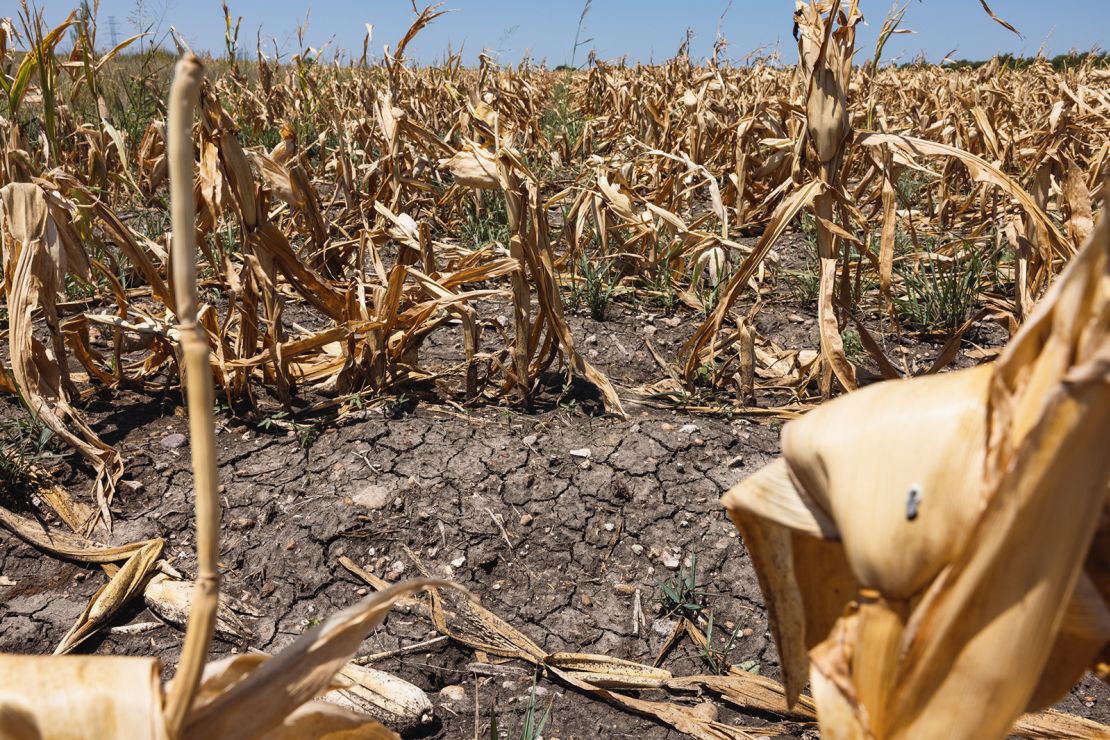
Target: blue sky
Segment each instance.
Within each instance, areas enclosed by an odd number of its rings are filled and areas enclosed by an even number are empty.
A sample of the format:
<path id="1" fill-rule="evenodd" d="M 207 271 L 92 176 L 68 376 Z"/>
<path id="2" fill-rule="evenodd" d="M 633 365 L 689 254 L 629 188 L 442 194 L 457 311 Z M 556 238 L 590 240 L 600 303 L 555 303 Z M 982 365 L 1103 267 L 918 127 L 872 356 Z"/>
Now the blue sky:
<path id="1" fill-rule="evenodd" d="M 779 50 L 785 62 L 796 60 L 796 48 L 791 37 L 792 0 L 731 0 L 686 0 L 595 0 L 584 24 L 583 37 L 593 40 L 577 52 L 581 63 L 592 46 L 603 60 L 627 55 L 634 61 L 662 60 L 674 54 L 689 27 L 693 32 L 692 53 L 697 60 L 709 56 L 719 30 L 729 40 L 728 57 L 739 60 L 756 49 Z M 911 0 L 904 25 L 917 33 L 893 37 L 883 59 L 909 61 L 922 52 L 933 62 L 954 51 L 954 58 L 985 58 L 998 51 L 1032 55 L 1042 48 L 1051 54 L 1109 44 L 1105 19 L 1106 0 L 988 0 L 994 11 L 1022 31 L 1021 39 L 993 22 L 982 10 L 977 0 Z M 516 63 L 528 51 L 536 62 L 545 60 L 551 65 L 569 62 L 582 2 L 578 0 L 449 0 L 443 7 L 452 11 L 424 30 L 410 47 L 409 56 L 424 62 L 439 60 L 447 48 L 463 48 L 466 61 L 471 63 L 480 51 L 489 50 L 504 63 Z M 360 53 L 365 23 L 374 24 L 371 54 L 380 60 L 385 43 L 393 47 L 414 18 L 410 0 L 338 0 L 309 3 L 304 0 L 230 0 L 232 13 L 243 17 L 240 42 L 252 55 L 259 28 L 268 51 L 296 52 L 296 28 L 308 18 L 305 45 L 319 48 L 331 40 L 331 46 Z M 223 21 L 219 0 L 102 0 L 100 12 L 101 44 L 110 42 L 108 17 L 114 15 L 120 40 L 134 32 L 138 14 L 178 28 L 195 49 L 217 52 L 223 49 Z M 891 5 L 890 0 L 860 0 L 868 26 L 859 28 L 858 47 L 869 57 L 877 31 Z M 48 16 L 56 21 L 69 9 L 65 0 L 50 0 Z"/>

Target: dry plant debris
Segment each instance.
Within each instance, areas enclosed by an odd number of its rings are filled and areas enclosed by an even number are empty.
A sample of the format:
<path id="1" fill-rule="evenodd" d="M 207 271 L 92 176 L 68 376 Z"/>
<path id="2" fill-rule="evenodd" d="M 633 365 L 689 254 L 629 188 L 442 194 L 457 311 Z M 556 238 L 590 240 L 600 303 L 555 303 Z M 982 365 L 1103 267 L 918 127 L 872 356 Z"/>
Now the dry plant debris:
<path id="1" fill-rule="evenodd" d="M 220 590 L 214 412 L 287 431 L 309 446 L 317 423 L 418 398 L 461 416 L 492 405 L 529 413 L 554 401 L 625 419 L 632 406 L 786 419 L 782 456 L 725 497 L 760 577 L 782 662 L 784 684 L 731 667 L 720 675 L 689 675 L 602 655 L 548 652 L 487 609 L 435 587 L 422 603 L 438 632 L 485 655 L 524 661 L 573 688 L 697 737 L 748 737 L 754 730 L 722 723 L 683 700 L 703 694 L 795 724 L 818 720 L 829 737 L 1100 736 L 1102 725 L 1045 712 L 1089 667 L 1106 678 L 1105 469 L 1107 220 L 1103 211 L 1110 141 L 1110 74 L 1095 56 L 1061 67 L 996 59 L 980 67 L 882 64 L 885 40 L 902 31 L 905 5 L 892 7 L 871 57 L 857 64 L 858 0 L 796 1 L 797 66 L 757 57 L 743 65 L 691 59 L 687 44 L 659 65 L 591 62 L 577 70 L 501 66 L 485 54 L 472 69 L 457 54 L 432 67 L 408 63 L 405 47 L 445 10 L 426 6 L 381 64 L 303 49 L 289 62 L 237 53 L 239 24 L 224 5 L 229 56 L 200 63 L 181 38 L 173 93 L 164 106 L 169 57 L 137 36 L 98 52 L 96 13 L 74 12 L 52 29 L 32 5 L 0 21 L 0 209 L 4 321 L 0 392 L 18 400 L 40 443 L 77 454 L 66 464 L 86 475 L 88 492 L 73 497 L 19 448 L 0 450 L 6 481 L 0 526 L 49 556 L 97 566 L 105 580 L 50 657 L 0 656 L 0 728 L 16 737 L 95 735 L 130 716 L 152 737 L 316 736 L 342 727 L 380 738 L 426 721 L 428 698 L 402 680 L 347 661 L 392 603 L 429 582 L 395 586 L 325 620 L 274 658 L 249 652 L 208 664 L 213 634 L 250 642 L 256 608 Z M 109 546 L 129 462 L 88 417 L 90 398 L 127 391 L 184 395 L 191 429 L 166 449 L 189 442 L 196 476 L 197 571 L 191 580 L 174 567 L 160 536 Z M 140 599 L 165 622 L 186 628 L 183 658 L 165 689 L 155 659 L 73 655 Z M 652 315 L 643 346 L 659 372 L 630 383 L 573 327 L 580 311 L 602 322 L 615 302 Z M 766 320 L 786 284 L 815 323 L 811 335 L 777 336 Z M 925 361 L 898 356 L 904 338 L 938 338 L 939 349 Z M 670 638 L 713 649 L 700 625 L 683 617 Z M 968 349 L 966 340 L 990 325 L 1010 339 Z M 685 331 L 670 347 L 652 341 L 656 321 Z M 586 470 L 592 455 L 579 445 L 570 454 Z M 990 20 L 1018 32 L 979 0 Z M 505 525 L 488 511 L 511 550 Z"/>

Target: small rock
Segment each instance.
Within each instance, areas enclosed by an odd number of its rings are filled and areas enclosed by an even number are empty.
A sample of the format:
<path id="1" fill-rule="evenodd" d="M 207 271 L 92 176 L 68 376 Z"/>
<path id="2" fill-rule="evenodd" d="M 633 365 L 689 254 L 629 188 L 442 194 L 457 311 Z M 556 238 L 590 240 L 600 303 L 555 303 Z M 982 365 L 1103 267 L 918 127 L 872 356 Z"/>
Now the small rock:
<path id="1" fill-rule="evenodd" d="M 587 607 L 591 607 L 593 603 L 592 598 L 587 594 L 584 593 L 580 595 L 580 599 L 583 606 Z"/>
<path id="2" fill-rule="evenodd" d="M 806 319 L 798 314 L 791 313 L 787 315 L 788 320 L 792 321 L 796 323 L 805 323 Z"/>
<path id="3" fill-rule="evenodd" d="M 640 544 L 636 543 L 636 544 L 631 545 L 631 550 L 634 554 L 638 556 L 644 554 L 644 547 Z"/>
<path id="4" fill-rule="evenodd" d="M 589 459 L 592 453 L 590 448 L 580 448 L 578 449 L 572 449 L 569 454 L 574 457 Z"/>
<path id="5" fill-rule="evenodd" d="M 163 472 L 169 468 L 169 464 L 163 461 L 159 461 L 154 463 L 154 468 L 156 472 Z"/>
<path id="6" fill-rule="evenodd" d="M 729 460 L 726 464 L 728 468 L 737 468 L 741 467 L 744 463 L 744 457 L 741 455 L 737 455 Z"/>
<path id="7" fill-rule="evenodd" d="M 677 461 L 675 466 L 677 471 L 682 473 L 685 469 L 685 464 L 681 461 Z"/>
<path id="8" fill-rule="evenodd" d="M 367 484 L 351 496 L 352 502 L 361 507 L 372 510 L 378 510 L 386 507 L 389 502 L 391 493 L 386 487 L 376 484 Z"/>
<path id="9" fill-rule="evenodd" d="M 460 685 L 449 685 L 442 688 L 439 692 L 440 697 L 449 702 L 455 703 L 464 701 L 466 697 L 466 693 L 464 687 Z"/>
<path id="10" fill-rule="evenodd" d="M 465 556 L 462 555 L 450 561 L 450 565 L 454 568 L 458 568 L 463 566 L 465 564 L 466 560 Z"/>
<path id="11" fill-rule="evenodd" d="M 526 446 L 530 447 L 537 443 L 538 438 L 536 434 L 531 434 L 526 436 L 522 439 L 522 443 Z"/>
<path id="12" fill-rule="evenodd" d="M 534 520 L 534 516 L 528 513 L 524 513 L 518 520 L 520 525 L 526 527 L 531 525 Z"/>
<path id="13" fill-rule="evenodd" d="M 674 425 L 670 423 L 665 422 L 660 425 L 660 428 L 664 431 L 671 431 L 675 429 Z"/>
<path id="14" fill-rule="evenodd" d="M 709 722 L 716 722 L 718 718 L 718 711 L 717 707 L 713 702 L 703 701 L 691 708 L 691 712 L 695 715 Z"/>
<path id="15" fill-rule="evenodd" d="M 658 618 L 653 620 L 652 625 L 652 630 L 656 633 L 665 637 L 670 636 L 674 629 L 675 625 L 675 620 Z"/>
<path id="16" fill-rule="evenodd" d="M 686 423 L 679 429 L 679 433 L 684 434 L 692 434 L 698 431 L 699 427 L 695 424 L 691 423 Z"/>
<path id="17" fill-rule="evenodd" d="M 609 532 L 613 532 L 615 528 L 615 525 L 611 522 L 606 522 L 603 526 L 606 531 Z"/>
<path id="18" fill-rule="evenodd" d="M 663 557 L 662 562 L 663 566 L 671 570 L 675 570 L 679 567 L 680 563 L 679 557 L 676 553 L 670 552 Z"/>
<path id="19" fill-rule="evenodd" d="M 141 481 L 133 480 L 124 480 L 119 482 L 119 487 L 125 492 L 133 494 L 138 494 L 144 491 L 144 485 Z"/>
<path id="20" fill-rule="evenodd" d="M 636 589 L 635 585 L 624 583 L 617 583 L 613 585 L 613 590 L 621 594 L 630 596 L 635 593 Z"/>
<path id="21" fill-rule="evenodd" d="M 597 344 L 598 339 L 596 334 L 591 334 L 586 337 L 586 344 Z"/>
<path id="22" fill-rule="evenodd" d="M 186 445 L 188 441 L 187 437 L 183 434 L 179 433 L 172 433 L 162 438 L 160 442 L 161 446 L 167 449 L 177 449 Z"/>

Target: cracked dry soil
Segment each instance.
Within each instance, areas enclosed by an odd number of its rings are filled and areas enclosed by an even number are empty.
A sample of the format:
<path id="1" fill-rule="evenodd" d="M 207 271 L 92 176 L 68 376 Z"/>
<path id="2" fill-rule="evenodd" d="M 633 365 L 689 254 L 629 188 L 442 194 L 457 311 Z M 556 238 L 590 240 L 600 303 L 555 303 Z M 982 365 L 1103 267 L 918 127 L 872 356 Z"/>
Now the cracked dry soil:
<path id="1" fill-rule="evenodd" d="M 409 554 L 417 555 L 433 574 L 452 577 L 546 650 L 599 653 L 650 663 L 663 645 L 670 627 L 658 586 L 692 553 L 697 555 L 698 577 L 718 626 L 741 629 L 730 658 L 778 679 L 778 664 L 759 588 L 747 554 L 717 500 L 728 487 L 779 454 L 777 421 L 697 416 L 628 404 L 628 420 L 588 416 L 579 408 L 558 407 L 530 414 L 490 406 L 462 415 L 443 405 L 420 404 L 400 415 L 364 410 L 325 424 L 318 439 L 305 450 L 294 435 L 270 434 L 218 417 L 218 436 L 224 509 L 222 535 L 223 589 L 259 610 L 249 645 L 216 640 L 212 657 L 250 648 L 278 651 L 323 617 L 366 594 L 366 586 L 337 562 L 344 555 L 390 581 L 419 574 Z M 160 440 L 188 429 L 177 401 L 121 391 L 91 415 L 107 440 L 121 448 L 132 481 L 117 494 L 114 543 L 161 535 L 167 539 L 166 558 L 188 576 L 194 572 L 191 485 L 188 447 L 166 451 Z M 515 663 L 491 670 L 470 649 L 445 641 L 428 650 L 374 663 L 430 692 L 437 716 L 425 737 L 487 737 L 492 704 L 502 728 L 517 728 L 529 702 L 533 673 Z M 5 533 L 0 536 L 0 650 L 49 654 L 103 580 L 101 572 L 45 556 Z M 543 679 L 536 690 L 541 711 L 551 704 L 548 738 L 673 738 L 680 733 Z M 169 678 L 181 649 L 181 631 L 164 625 L 140 634 L 105 633 L 81 648 L 98 653 L 158 655 Z M 435 636 L 425 617 L 401 608 L 363 644 L 362 654 L 384 652 Z M 1106 722 L 1110 695 L 1101 683 L 1088 677 L 1059 708 Z M 598 347 L 634 346 L 635 316 L 575 330 L 606 332 Z M 707 672 L 701 657 L 685 640 L 663 664 L 677 674 Z M 597 360 L 618 382 L 629 383 L 645 371 L 620 357 Z M 721 708 L 720 720 L 757 729 L 767 720 Z M 72 469 L 61 481 L 81 496 L 88 479 Z M 115 623 L 152 621 L 140 604 Z M 637 591 L 642 599 L 644 622 L 634 628 L 633 605 Z M 664 345 L 681 340 L 662 329 L 655 340 Z M 588 459 L 569 454 L 584 447 L 591 451 Z M 816 730 L 799 728 L 796 736 L 816 736 Z"/>

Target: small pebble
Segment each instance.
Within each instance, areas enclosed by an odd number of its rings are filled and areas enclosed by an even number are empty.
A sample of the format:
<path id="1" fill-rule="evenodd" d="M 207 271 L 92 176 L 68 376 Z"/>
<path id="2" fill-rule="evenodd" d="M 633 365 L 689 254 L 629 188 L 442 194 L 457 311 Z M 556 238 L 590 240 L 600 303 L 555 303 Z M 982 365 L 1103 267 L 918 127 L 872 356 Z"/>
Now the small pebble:
<path id="1" fill-rule="evenodd" d="M 165 449 L 177 449 L 186 445 L 188 441 L 187 437 L 183 434 L 179 433 L 173 433 L 163 437 L 160 443 Z"/>
<path id="2" fill-rule="evenodd" d="M 570 450 L 570 456 L 588 459 L 592 453 L 590 448 L 579 448 Z"/>
<path id="3" fill-rule="evenodd" d="M 444 687 L 439 691 L 439 695 L 445 700 L 451 702 L 461 702 L 465 700 L 466 694 L 464 687 L 460 685 L 449 685 Z"/>
<path id="4" fill-rule="evenodd" d="M 526 446 L 532 446 L 536 443 L 538 439 L 537 435 L 531 434 L 526 436 L 522 439 L 522 443 Z"/>
<path id="5" fill-rule="evenodd" d="M 520 526 L 526 527 L 531 525 L 534 520 L 534 516 L 529 513 L 525 513 L 519 518 L 519 522 Z"/>
<path id="6" fill-rule="evenodd" d="M 673 620 L 659 618 L 652 621 L 652 629 L 655 633 L 665 637 L 670 636 L 674 629 L 675 621 Z"/>
<path id="7" fill-rule="evenodd" d="M 638 556 L 644 554 L 644 547 L 637 543 L 632 545 L 631 546 L 631 550 L 634 554 Z"/>
<path id="8" fill-rule="evenodd" d="M 133 494 L 138 494 L 144 491 L 144 486 L 141 481 L 131 480 L 123 480 L 125 481 L 120 481 L 119 486 L 125 492 Z"/>

